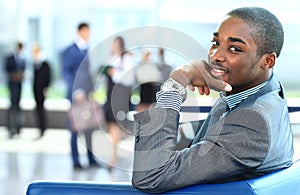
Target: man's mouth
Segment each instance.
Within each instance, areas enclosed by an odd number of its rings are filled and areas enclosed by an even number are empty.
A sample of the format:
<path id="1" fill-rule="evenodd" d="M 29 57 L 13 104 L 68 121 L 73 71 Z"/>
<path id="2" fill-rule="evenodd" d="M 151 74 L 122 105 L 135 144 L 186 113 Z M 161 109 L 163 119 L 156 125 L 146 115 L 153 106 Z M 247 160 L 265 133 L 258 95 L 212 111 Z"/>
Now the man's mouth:
<path id="1" fill-rule="evenodd" d="M 227 72 L 225 70 L 217 69 L 216 70 L 215 68 L 211 70 L 217 73 L 221 74 Z"/>
<path id="2" fill-rule="evenodd" d="M 209 65 L 210 74 L 214 77 L 217 78 L 219 78 L 223 76 L 228 73 L 228 70 L 226 68 L 214 65 Z"/>

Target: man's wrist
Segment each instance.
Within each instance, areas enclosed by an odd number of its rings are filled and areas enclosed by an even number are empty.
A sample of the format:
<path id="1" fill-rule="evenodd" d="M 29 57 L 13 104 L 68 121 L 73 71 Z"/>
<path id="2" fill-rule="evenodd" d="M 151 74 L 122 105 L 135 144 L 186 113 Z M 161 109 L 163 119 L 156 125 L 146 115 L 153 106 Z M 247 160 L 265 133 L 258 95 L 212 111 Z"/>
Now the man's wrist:
<path id="1" fill-rule="evenodd" d="M 182 97 L 182 101 L 183 103 L 186 99 L 187 95 L 186 87 L 184 86 L 180 83 L 174 79 L 170 77 L 170 78 L 165 81 L 162 85 L 161 87 L 161 91 L 168 92 L 175 92 L 181 95 Z"/>
<path id="2" fill-rule="evenodd" d="M 182 70 L 177 70 L 173 71 L 170 75 L 170 78 L 174 79 L 176 81 L 182 85 L 184 87 L 186 87 L 190 82 L 189 78 L 187 78 L 187 77 L 183 72 Z"/>

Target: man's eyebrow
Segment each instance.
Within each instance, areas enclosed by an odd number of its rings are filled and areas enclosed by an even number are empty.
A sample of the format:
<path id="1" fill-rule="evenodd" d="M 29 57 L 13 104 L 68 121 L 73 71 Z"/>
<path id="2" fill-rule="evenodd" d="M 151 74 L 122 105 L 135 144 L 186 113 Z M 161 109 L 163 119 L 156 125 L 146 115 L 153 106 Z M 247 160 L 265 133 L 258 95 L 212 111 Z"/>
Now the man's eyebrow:
<path id="1" fill-rule="evenodd" d="M 239 38 L 229 37 L 229 41 L 234 42 L 238 42 L 242 43 L 246 45 L 246 44 L 243 40 Z"/>
<path id="2" fill-rule="evenodd" d="M 245 44 L 246 44 L 242 39 L 233 37 L 229 37 L 228 41 L 229 40 L 231 42 L 239 42 Z M 214 32 L 213 34 L 214 35 L 212 36 L 219 37 L 219 33 L 218 32 Z"/>
<path id="3" fill-rule="evenodd" d="M 219 33 L 218 32 L 214 32 L 213 35 L 213 36 L 218 37 L 219 35 Z"/>

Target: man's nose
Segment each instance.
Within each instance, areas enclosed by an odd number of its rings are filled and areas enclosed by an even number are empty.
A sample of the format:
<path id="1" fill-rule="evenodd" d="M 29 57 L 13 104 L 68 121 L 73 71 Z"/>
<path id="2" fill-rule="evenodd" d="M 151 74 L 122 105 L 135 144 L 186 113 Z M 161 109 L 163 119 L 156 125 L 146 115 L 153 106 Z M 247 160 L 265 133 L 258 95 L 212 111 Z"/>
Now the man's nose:
<path id="1" fill-rule="evenodd" d="M 225 57 L 225 50 L 223 48 L 219 47 L 218 48 L 212 49 L 210 55 L 210 60 L 217 63 L 220 62 L 224 62 L 226 58 Z"/>

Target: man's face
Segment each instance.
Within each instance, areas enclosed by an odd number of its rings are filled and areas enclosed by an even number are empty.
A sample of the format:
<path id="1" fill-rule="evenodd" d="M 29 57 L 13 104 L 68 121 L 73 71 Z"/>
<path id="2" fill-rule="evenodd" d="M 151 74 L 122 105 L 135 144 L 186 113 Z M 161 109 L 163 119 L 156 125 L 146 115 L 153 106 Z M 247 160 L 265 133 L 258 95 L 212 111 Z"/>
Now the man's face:
<path id="1" fill-rule="evenodd" d="M 261 60 L 257 58 L 257 46 L 252 37 L 250 33 L 250 26 L 241 19 L 234 17 L 226 17 L 224 21 L 220 24 L 215 33 L 213 34 L 212 45 L 209 51 L 209 56 L 208 56 L 210 65 L 209 68 L 210 73 L 213 77 L 220 78 L 232 85 L 233 88 L 232 93 L 236 93 L 250 88 L 260 84 L 265 77 L 261 74 L 265 74 L 261 67 Z"/>
<path id="2" fill-rule="evenodd" d="M 84 27 L 86 28 L 82 28 L 79 32 L 79 33 L 83 40 L 87 41 L 88 43 L 90 36 L 90 28 L 88 27 Z"/>

